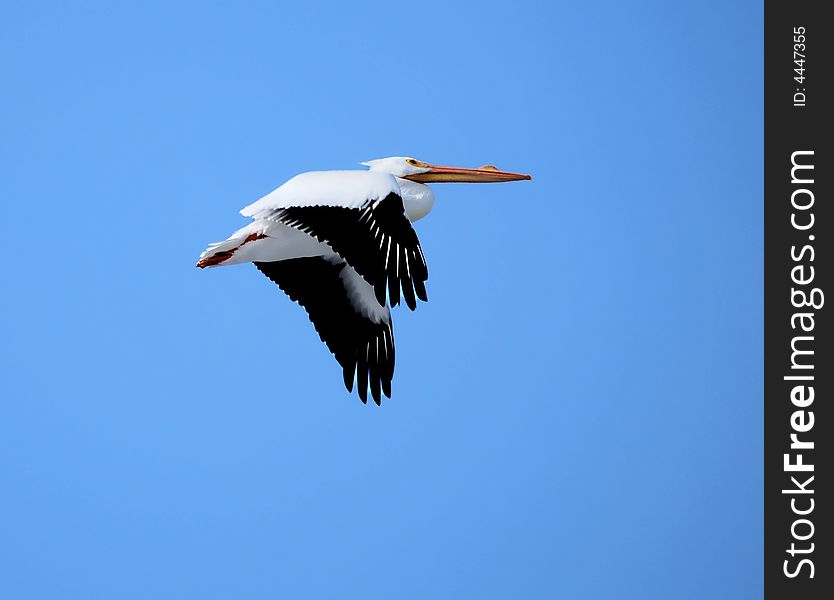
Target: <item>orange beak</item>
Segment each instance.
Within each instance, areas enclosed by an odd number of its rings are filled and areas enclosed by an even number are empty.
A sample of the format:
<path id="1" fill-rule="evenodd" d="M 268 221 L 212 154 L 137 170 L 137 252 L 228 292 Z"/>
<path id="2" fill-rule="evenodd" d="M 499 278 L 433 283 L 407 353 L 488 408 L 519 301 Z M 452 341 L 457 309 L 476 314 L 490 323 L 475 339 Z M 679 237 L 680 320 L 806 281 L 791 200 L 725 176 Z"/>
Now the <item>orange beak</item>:
<path id="1" fill-rule="evenodd" d="M 491 165 L 486 165 L 475 169 L 455 167 L 428 165 L 429 171 L 405 176 L 403 178 L 422 183 L 461 182 L 476 183 L 503 182 L 532 179 L 531 175 L 501 171 Z"/>

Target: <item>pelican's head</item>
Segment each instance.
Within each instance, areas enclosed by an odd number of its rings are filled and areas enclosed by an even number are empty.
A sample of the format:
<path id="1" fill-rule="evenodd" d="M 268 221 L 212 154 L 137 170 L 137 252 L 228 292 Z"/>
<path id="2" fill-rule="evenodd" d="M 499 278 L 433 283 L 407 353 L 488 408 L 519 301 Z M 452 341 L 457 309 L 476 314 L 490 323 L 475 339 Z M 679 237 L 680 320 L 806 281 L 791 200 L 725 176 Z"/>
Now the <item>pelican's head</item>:
<path id="1" fill-rule="evenodd" d="M 501 171 L 491 165 L 486 165 L 475 169 L 434 165 L 408 157 L 390 157 L 381 159 L 373 160 L 362 163 L 372 171 L 384 172 L 402 178 L 421 183 L 462 182 L 472 183 L 479 182 L 501 182 L 532 179 L 530 175 Z"/>

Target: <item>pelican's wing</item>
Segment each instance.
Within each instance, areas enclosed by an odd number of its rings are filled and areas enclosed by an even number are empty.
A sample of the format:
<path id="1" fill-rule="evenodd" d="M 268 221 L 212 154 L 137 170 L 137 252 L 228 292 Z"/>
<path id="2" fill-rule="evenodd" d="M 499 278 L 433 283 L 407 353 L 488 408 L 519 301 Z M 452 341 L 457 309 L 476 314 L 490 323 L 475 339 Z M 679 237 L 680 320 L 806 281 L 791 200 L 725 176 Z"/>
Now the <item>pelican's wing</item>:
<path id="1" fill-rule="evenodd" d="M 385 173 L 354 171 L 307 173 L 297 176 L 270 194 L 240 212 L 246 216 L 280 222 L 305 232 L 327 244 L 356 270 L 372 287 L 380 304 L 385 306 L 387 290 L 391 307 L 399 303 L 401 290 L 406 303 L 413 311 L 416 306 L 415 296 L 426 302 L 427 298 L 424 282 L 428 279 L 427 265 L 418 239 L 405 213 L 398 185 L 394 177 Z"/>
<path id="2" fill-rule="evenodd" d="M 377 405 L 381 403 L 380 391 L 390 398 L 395 356 L 391 316 L 389 310 L 377 302 L 371 286 L 349 265 L 336 255 L 325 257 L 300 258 L 274 262 L 255 262 L 256 267 L 283 290 L 292 300 L 304 307 L 317 332 L 342 367 L 345 385 L 351 392 L 355 380 L 361 401 L 366 402 L 368 386 Z"/>
<path id="3" fill-rule="evenodd" d="M 395 177 L 387 173 L 366 171 L 321 171 L 301 173 L 295 176 L 276 189 L 240 211 L 243 216 L 255 218 L 268 218 L 276 209 L 306 206 L 334 206 L 350 208 L 362 208 L 369 200 L 385 198 L 390 193 L 400 194 L 400 189 Z"/>

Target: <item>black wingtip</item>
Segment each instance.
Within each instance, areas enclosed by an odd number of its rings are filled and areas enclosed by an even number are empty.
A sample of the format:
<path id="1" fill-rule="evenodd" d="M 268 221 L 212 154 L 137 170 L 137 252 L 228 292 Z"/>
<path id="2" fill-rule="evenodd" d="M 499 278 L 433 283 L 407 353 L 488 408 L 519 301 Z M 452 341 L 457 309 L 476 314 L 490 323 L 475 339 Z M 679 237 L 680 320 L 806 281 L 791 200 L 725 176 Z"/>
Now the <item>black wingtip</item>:
<path id="1" fill-rule="evenodd" d="M 354 373 L 355 365 L 353 365 L 351 369 L 346 367 L 343 370 L 343 374 L 344 384 L 348 392 L 351 393 L 353 390 L 354 377 Z"/>
<path id="2" fill-rule="evenodd" d="M 376 298 L 380 305 L 384 307 L 386 302 L 386 282 L 383 280 L 382 282 L 375 284 L 374 289 Z"/>
<path id="3" fill-rule="evenodd" d="M 415 278 L 414 282 L 414 289 L 417 296 L 421 301 L 427 302 L 427 294 L 425 286 L 423 282 Z"/>
<path id="4" fill-rule="evenodd" d="M 398 279 L 397 279 L 392 275 L 388 277 L 388 284 L 389 298 L 390 306 L 398 306 L 400 299 L 400 288 Z"/>
<path id="5" fill-rule="evenodd" d="M 361 348 L 358 353 L 357 368 L 357 386 L 359 395 L 364 404 L 367 402 L 368 380 L 368 361 L 364 352 Z"/>
<path id="6" fill-rule="evenodd" d="M 369 345 L 369 367 L 370 387 L 372 396 L 376 404 L 380 405 L 380 383 L 381 374 L 379 360 L 379 355 L 376 343 Z"/>
<path id="7" fill-rule="evenodd" d="M 416 308 L 416 300 L 414 290 L 412 286 L 411 280 L 407 279 L 401 280 L 402 288 L 402 293 L 406 303 L 410 310 L 414 311 Z"/>

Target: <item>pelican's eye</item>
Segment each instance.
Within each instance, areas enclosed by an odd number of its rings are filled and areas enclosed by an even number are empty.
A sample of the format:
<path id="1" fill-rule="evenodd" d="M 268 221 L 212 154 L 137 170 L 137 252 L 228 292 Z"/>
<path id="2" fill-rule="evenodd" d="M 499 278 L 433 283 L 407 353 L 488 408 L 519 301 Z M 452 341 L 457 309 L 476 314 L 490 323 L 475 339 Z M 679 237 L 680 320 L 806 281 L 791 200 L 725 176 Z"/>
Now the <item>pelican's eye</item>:
<path id="1" fill-rule="evenodd" d="M 417 160 L 412 158 L 409 158 L 405 160 L 409 165 L 414 166 L 420 168 L 428 168 L 431 166 L 426 163 Z"/>

